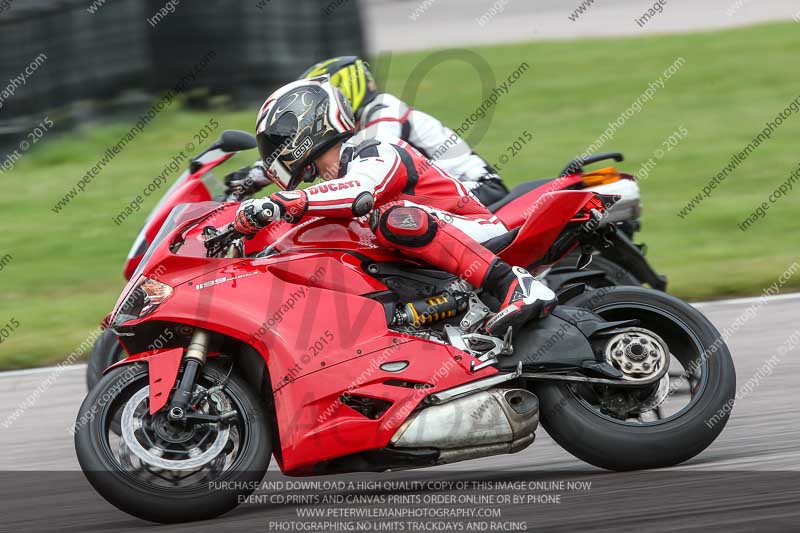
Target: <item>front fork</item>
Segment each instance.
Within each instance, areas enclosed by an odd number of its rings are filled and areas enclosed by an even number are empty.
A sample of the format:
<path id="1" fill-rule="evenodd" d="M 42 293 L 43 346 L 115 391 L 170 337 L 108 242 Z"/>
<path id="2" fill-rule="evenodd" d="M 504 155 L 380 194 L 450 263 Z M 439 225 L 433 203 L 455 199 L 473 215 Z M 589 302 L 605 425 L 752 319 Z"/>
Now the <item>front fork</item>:
<path id="1" fill-rule="evenodd" d="M 191 402 L 198 375 L 205 364 L 207 358 L 210 335 L 207 330 L 198 328 L 194 330 L 192 338 L 183 356 L 184 366 L 184 372 L 168 406 L 168 418 L 172 420 L 180 420 L 185 418 L 187 410 Z"/>

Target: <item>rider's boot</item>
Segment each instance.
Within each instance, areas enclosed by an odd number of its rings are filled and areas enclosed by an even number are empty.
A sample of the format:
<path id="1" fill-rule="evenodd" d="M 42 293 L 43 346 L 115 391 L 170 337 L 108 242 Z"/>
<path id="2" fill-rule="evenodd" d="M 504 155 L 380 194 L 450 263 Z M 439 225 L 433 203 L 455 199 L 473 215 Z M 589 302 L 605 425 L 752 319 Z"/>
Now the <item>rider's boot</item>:
<path id="1" fill-rule="evenodd" d="M 555 293 L 544 284 L 536 279 L 526 270 L 520 267 L 511 267 L 506 263 L 498 259 L 488 274 L 483 287 L 497 297 L 500 302 L 500 307 L 497 313 L 486 322 L 485 329 L 491 335 L 503 336 L 509 326 L 516 326 L 534 318 L 541 318 L 547 315 L 555 305 L 557 300 Z"/>

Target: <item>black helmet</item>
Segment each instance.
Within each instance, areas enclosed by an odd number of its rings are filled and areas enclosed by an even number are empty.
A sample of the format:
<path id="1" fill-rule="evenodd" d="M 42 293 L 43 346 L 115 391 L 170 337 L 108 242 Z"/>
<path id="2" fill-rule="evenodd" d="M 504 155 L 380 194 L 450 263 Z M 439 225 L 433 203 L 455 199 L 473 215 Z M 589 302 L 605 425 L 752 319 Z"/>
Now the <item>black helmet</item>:
<path id="1" fill-rule="evenodd" d="M 342 56 L 326 60 L 314 65 L 302 74 L 300 78 L 312 78 L 324 75 L 330 76 L 331 83 L 343 92 L 350 104 L 355 116 L 358 116 L 363 107 L 374 99 L 377 94 L 377 89 L 375 81 L 366 61 L 356 56 Z"/>
<path id="2" fill-rule="evenodd" d="M 281 187 L 288 190 L 295 189 L 301 181 L 312 181 L 316 176 L 316 171 L 311 163 L 329 148 L 353 135 L 355 126 L 352 111 L 347 100 L 341 92 L 330 83 L 326 76 L 292 82 L 279 89 L 267 98 L 258 115 L 256 126 L 256 136 L 259 152 L 266 167 L 273 170 L 271 178 Z"/>

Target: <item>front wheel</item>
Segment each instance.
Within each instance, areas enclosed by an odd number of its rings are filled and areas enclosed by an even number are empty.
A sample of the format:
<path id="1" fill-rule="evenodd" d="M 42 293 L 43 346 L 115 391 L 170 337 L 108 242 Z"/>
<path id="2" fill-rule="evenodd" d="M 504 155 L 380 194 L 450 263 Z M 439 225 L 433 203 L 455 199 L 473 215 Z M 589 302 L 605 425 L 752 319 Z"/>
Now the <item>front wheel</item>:
<path id="1" fill-rule="evenodd" d="M 665 342 L 669 352 L 669 372 L 655 384 L 641 388 L 631 388 L 549 382 L 537 386 L 535 391 L 540 399 L 542 425 L 558 444 L 576 457 L 601 468 L 620 471 L 672 466 L 692 458 L 711 444 L 721 432 L 729 417 L 735 394 L 735 370 L 728 348 L 713 325 L 696 309 L 676 298 L 655 290 L 636 287 L 611 287 L 587 292 L 570 301 L 568 305 L 587 308 L 608 321 L 636 319 L 640 320 L 638 327 L 653 333 Z"/>
<path id="2" fill-rule="evenodd" d="M 587 271 L 596 271 L 602 275 L 580 280 L 589 287 L 594 289 L 606 287 L 627 285 L 634 286 L 641 286 L 642 282 L 635 277 L 630 271 L 609 259 L 599 254 L 593 254 L 591 263 L 584 269 Z M 554 272 L 560 271 L 560 269 L 575 270 L 574 266 L 577 262 L 578 258 L 578 254 L 569 254 L 561 261 L 555 265 Z"/>
<path id="3" fill-rule="evenodd" d="M 165 523 L 182 522 L 212 518 L 225 513 L 236 506 L 240 498 L 253 492 L 268 467 L 271 451 L 271 437 L 260 402 L 238 373 L 216 361 L 210 361 L 198 379 L 192 404 L 194 412 L 219 419 L 215 421 L 169 421 L 164 409 L 153 415 L 149 415 L 149 391 L 147 365 L 139 363 L 113 369 L 90 391 L 79 410 L 75 431 L 75 446 L 80 465 L 88 480 L 99 494 L 123 511 L 148 521 Z"/>

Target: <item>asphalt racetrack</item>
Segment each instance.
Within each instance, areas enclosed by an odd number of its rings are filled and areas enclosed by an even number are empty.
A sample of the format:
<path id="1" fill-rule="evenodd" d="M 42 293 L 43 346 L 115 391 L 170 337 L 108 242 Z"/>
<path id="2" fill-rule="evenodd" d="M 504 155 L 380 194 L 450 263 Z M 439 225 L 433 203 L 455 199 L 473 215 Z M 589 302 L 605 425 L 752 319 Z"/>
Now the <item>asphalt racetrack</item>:
<path id="1" fill-rule="evenodd" d="M 728 339 L 736 365 L 739 396 L 730 421 L 718 440 L 708 450 L 681 466 L 655 472 L 610 473 L 582 463 L 558 447 L 540 427 L 535 444 L 519 453 L 428 469 L 381 475 L 348 475 L 317 478 L 287 478 L 272 470 L 268 482 L 313 482 L 318 484 L 290 486 L 268 485 L 251 500 L 220 519 L 190 525 L 157 527 L 157 531 L 370 531 L 392 526 L 381 514 L 397 508 L 421 515 L 426 509 L 452 509 L 454 513 L 501 513 L 493 518 L 410 517 L 395 524 L 394 531 L 462 531 L 469 523 L 494 522 L 496 530 L 624 530 L 644 525 L 651 531 L 713 530 L 740 531 L 797 531 L 800 524 L 800 407 L 796 404 L 800 367 L 796 338 L 800 338 L 800 293 L 761 300 L 757 298 L 698 304 L 721 331 L 739 321 L 739 326 Z M 134 531 L 148 525 L 117 510 L 94 493 L 79 471 L 69 430 L 85 391 L 83 366 L 63 372 L 23 415 L 0 431 L 0 501 L 4 510 L 0 531 Z M 51 374 L 53 368 L 0 374 L 1 422 Z M 299 509 L 351 509 L 331 512 L 327 517 L 298 517 Z M 421 501 L 420 506 L 390 504 L 391 495 L 405 495 L 409 502 Z M 294 495 L 295 503 L 269 503 L 274 494 Z M 352 489 L 337 483 L 366 480 L 377 482 Z M 323 494 L 340 499 L 338 504 L 317 506 Z M 514 494 L 525 496 L 525 503 L 512 503 Z M 357 522 L 377 529 L 351 529 Z M 497 482 L 518 482 L 498 489 Z M 350 505 L 342 499 L 359 500 L 360 505 Z M 778 356 L 782 344 L 788 351 Z M 388 485 L 399 480 L 407 485 Z"/>
<path id="2" fill-rule="evenodd" d="M 656 1 L 618 0 L 541 0 L 531 1 L 509 0 L 367 0 L 361 3 L 364 7 L 368 44 L 374 52 L 432 49 L 539 40 L 642 35 L 711 30 L 792 18 L 800 9 L 796 1 L 790 0 L 662 0 L 661 12 L 643 25 L 636 22 Z M 586 6 L 582 12 L 576 12 L 582 3 Z"/>

